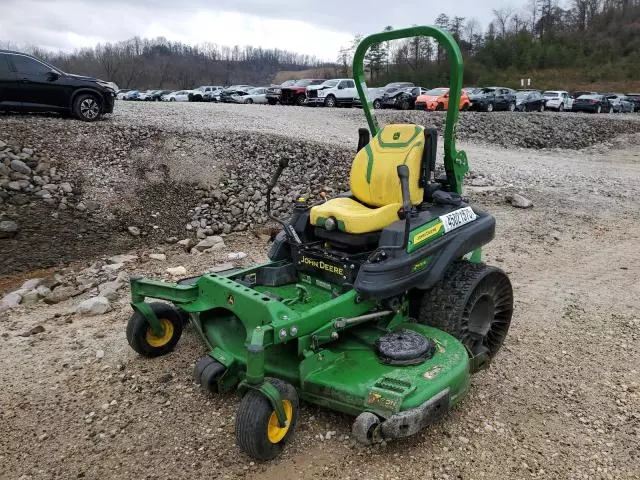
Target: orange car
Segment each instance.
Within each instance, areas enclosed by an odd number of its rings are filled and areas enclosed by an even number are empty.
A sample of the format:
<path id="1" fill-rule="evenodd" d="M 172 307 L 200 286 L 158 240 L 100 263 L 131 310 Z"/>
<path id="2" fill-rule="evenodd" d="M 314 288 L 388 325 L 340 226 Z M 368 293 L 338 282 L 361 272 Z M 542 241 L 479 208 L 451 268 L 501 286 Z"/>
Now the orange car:
<path id="1" fill-rule="evenodd" d="M 426 92 L 426 93 L 417 97 L 415 105 L 416 109 L 436 111 L 442 111 L 448 109 L 449 92 L 449 88 L 436 88 Z M 469 108 L 471 104 L 470 100 L 466 92 L 462 89 L 459 106 L 460 110 L 465 110 Z"/>

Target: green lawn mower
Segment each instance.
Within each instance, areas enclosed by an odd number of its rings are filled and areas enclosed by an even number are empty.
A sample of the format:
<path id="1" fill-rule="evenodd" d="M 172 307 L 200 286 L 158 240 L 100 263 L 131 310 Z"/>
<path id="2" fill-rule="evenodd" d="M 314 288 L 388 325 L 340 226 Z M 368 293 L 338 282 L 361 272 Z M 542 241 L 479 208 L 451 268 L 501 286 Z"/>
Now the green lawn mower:
<path id="1" fill-rule="evenodd" d="M 369 128 L 360 130 L 358 146 L 350 176 L 350 191 L 312 206 L 302 198 L 294 203 L 291 218 L 285 221 L 272 214 L 270 194 L 288 161 L 280 161 L 267 190 L 267 214 L 282 226 L 269 251 L 267 263 L 168 283 L 139 278 L 131 278 L 133 316 L 127 326 L 127 341 L 137 353 L 151 357 L 166 354 L 174 348 L 187 322 L 202 338 L 208 353 L 195 364 L 194 379 L 209 393 L 236 390 L 243 396 L 236 417 L 236 437 L 239 448 L 258 461 L 276 458 L 293 435 L 299 413 L 299 399 L 355 416 L 353 438 L 365 444 L 414 435 L 458 403 L 469 390 L 470 374 L 487 367 L 505 340 L 513 312 L 512 286 L 504 271 L 481 263 L 481 247 L 495 237 L 495 218 L 468 204 L 461 195 L 463 178 L 468 169 L 465 152 L 455 150 L 455 134 L 463 70 L 460 48 L 448 32 L 432 27 L 422 26 L 370 35 L 359 44 L 354 57 L 354 76 Z M 368 47 L 382 42 L 421 35 L 435 38 L 444 47 L 451 63 L 449 104 L 444 137 L 444 175 L 436 175 L 437 130 L 411 124 L 391 124 L 380 128 L 372 114 L 372 102 L 367 96 L 363 60 Z M 170 302 L 144 302 L 148 297 Z"/>

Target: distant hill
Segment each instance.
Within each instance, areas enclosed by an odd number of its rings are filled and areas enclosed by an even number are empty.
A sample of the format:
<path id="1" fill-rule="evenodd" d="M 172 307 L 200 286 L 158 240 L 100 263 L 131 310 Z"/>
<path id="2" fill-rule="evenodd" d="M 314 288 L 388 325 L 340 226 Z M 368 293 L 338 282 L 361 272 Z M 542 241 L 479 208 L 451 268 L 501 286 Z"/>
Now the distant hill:
<path id="1" fill-rule="evenodd" d="M 159 89 L 174 89 L 191 88 L 201 85 L 228 85 L 237 83 L 259 85 L 269 85 L 277 73 L 282 71 L 297 72 L 323 66 L 315 57 L 285 51 L 250 47 L 228 47 L 213 45 L 191 46 L 161 38 L 151 39 L 141 39 L 137 37 L 126 41 L 79 50 L 71 54 L 52 53 L 33 48 L 30 52 L 68 72 L 96 77 L 115 82 L 120 88 Z"/>

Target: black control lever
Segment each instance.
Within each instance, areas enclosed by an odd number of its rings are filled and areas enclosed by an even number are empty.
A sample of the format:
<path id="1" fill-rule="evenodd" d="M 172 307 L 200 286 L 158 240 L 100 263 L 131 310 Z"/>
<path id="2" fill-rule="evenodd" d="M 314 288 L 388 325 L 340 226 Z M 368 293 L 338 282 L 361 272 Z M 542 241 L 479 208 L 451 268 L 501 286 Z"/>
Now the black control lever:
<path id="1" fill-rule="evenodd" d="M 271 213 L 271 193 L 283 171 L 288 166 L 289 160 L 286 158 L 281 158 L 278 164 L 278 166 L 268 185 L 266 196 L 266 204 L 267 216 L 272 220 L 282 225 L 285 234 L 290 242 L 300 245 L 302 243 L 299 237 L 291 225 L 283 220 L 277 217 Z"/>
<path id="2" fill-rule="evenodd" d="M 409 176 L 410 172 L 408 166 L 404 164 L 397 166 L 397 173 L 400 181 L 403 204 L 401 211 L 404 216 L 405 222 L 404 236 L 402 245 L 379 246 L 368 258 L 368 261 L 373 262 L 378 262 L 383 260 L 388 257 L 386 252 L 390 251 L 405 250 L 408 245 L 411 225 L 410 224 L 411 208 L 412 208 L 409 185 Z"/>
<path id="3" fill-rule="evenodd" d="M 409 176 L 410 172 L 408 166 L 403 164 L 397 166 L 397 173 L 400 180 L 403 204 L 402 208 L 405 219 L 405 227 L 403 245 L 403 249 L 408 246 L 410 230 L 410 222 L 411 202 L 409 184 Z"/>

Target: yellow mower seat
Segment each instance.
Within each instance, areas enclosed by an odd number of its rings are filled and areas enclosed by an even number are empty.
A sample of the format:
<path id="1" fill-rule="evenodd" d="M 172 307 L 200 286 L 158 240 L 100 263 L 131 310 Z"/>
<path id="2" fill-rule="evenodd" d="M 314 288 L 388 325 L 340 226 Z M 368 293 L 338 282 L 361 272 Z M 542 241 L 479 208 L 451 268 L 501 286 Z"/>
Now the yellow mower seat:
<path id="1" fill-rule="evenodd" d="M 416 205 L 422 203 L 424 192 L 419 183 L 424 145 L 424 127 L 412 124 L 392 124 L 386 126 L 363 148 L 357 153 L 352 165 L 350 176 L 350 188 L 355 199 L 339 197 L 312 208 L 310 214 L 311 225 L 323 228 L 327 219 L 333 217 L 338 230 L 353 234 L 360 234 L 378 231 L 399 220 L 398 213 L 402 205 L 402 194 L 397 171 L 397 165 L 406 164 L 409 168 L 409 185 L 411 204 Z"/>

